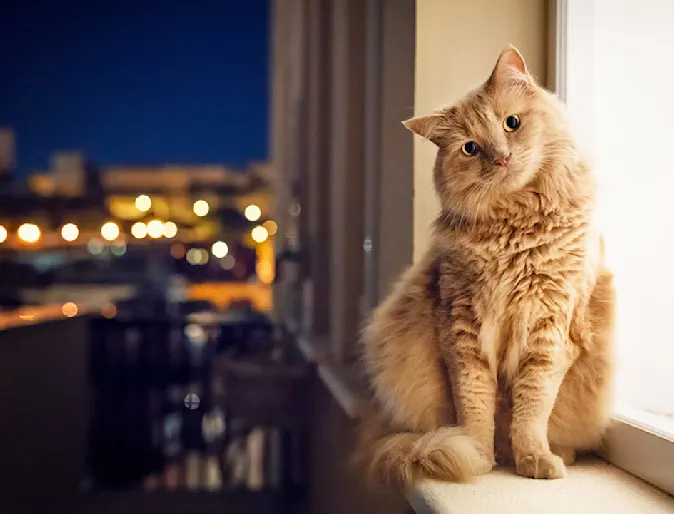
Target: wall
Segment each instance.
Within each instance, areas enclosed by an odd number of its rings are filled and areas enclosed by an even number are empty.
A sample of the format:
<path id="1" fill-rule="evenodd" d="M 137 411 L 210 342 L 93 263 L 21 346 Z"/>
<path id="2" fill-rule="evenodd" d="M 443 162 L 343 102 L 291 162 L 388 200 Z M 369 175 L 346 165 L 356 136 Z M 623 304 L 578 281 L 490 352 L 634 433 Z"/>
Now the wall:
<path id="1" fill-rule="evenodd" d="M 83 316 L 70 319 L 46 322 L 28 326 L 0 330 L 0 402 L 2 406 L 0 428 L 0 503 L 4 504 L 11 497 L 40 498 L 46 495 L 72 495 L 77 491 L 85 475 L 86 443 L 88 420 L 89 392 L 87 384 L 87 320 Z"/>
<path id="2" fill-rule="evenodd" d="M 502 48 L 511 43 L 520 49 L 532 74 L 543 84 L 546 80 L 547 32 L 547 0 L 512 0 L 504 1 L 482 0 L 465 1 L 455 0 L 417 0 L 417 12 L 415 94 L 415 114 L 425 114 L 442 105 L 453 102 L 487 79 Z M 414 182 L 414 259 L 418 260 L 429 242 L 429 225 L 437 214 L 439 206 L 432 187 L 432 169 L 436 151 L 431 143 L 415 137 Z"/>

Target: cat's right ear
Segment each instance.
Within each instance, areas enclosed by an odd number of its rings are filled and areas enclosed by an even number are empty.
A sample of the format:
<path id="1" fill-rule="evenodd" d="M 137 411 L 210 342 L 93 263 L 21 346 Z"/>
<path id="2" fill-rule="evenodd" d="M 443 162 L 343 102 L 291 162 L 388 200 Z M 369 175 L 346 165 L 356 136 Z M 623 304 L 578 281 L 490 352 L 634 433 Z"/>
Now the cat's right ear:
<path id="1" fill-rule="evenodd" d="M 438 145 L 439 137 L 439 130 L 438 130 L 441 120 L 441 116 L 436 114 L 430 114 L 432 115 L 414 117 L 404 121 L 402 123 L 408 130 Z"/>

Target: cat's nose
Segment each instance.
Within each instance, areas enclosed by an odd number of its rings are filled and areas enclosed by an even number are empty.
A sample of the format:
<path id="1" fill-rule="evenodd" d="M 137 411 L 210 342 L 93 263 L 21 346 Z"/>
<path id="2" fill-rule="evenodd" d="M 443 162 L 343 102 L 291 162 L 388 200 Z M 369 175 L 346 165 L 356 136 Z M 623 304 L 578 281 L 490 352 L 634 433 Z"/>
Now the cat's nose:
<path id="1" fill-rule="evenodd" d="M 493 161 L 495 165 L 504 167 L 508 165 L 510 158 L 512 154 L 508 153 L 507 155 L 503 154 L 499 155 L 495 155 Z"/>

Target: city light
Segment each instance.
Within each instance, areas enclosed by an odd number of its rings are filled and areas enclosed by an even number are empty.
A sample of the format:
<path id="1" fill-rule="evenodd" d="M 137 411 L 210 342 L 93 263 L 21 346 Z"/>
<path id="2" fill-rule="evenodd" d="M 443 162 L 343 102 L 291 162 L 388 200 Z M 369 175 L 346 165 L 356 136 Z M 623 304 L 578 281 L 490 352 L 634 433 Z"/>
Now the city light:
<path id="1" fill-rule="evenodd" d="M 226 270 L 231 270 L 235 267 L 236 261 L 232 254 L 229 254 L 223 258 L 220 263 L 222 268 Z"/>
<path id="2" fill-rule="evenodd" d="M 170 251 L 171 256 L 175 259 L 181 259 L 185 257 L 186 251 L 185 246 L 181 243 L 177 242 L 172 244 L 169 251 Z"/>
<path id="3" fill-rule="evenodd" d="M 64 316 L 69 317 L 73 317 L 77 315 L 78 313 L 78 308 L 76 304 L 72 302 L 67 302 L 63 304 L 62 308 L 62 312 Z"/>
<path id="4" fill-rule="evenodd" d="M 33 243 L 37 242 L 40 238 L 41 232 L 38 226 L 34 224 L 30 223 L 23 223 L 19 228 L 17 233 L 19 238 L 23 241 L 29 243 Z"/>
<path id="5" fill-rule="evenodd" d="M 253 222 L 258 220 L 261 216 L 262 213 L 260 207 L 254 204 L 246 206 L 244 213 L 245 216 L 248 220 Z"/>
<path id="6" fill-rule="evenodd" d="M 225 242 L 221 241 L 216 241 L 212 246 L 212 254 L 217 258 L 221 258 L 225 257 L 228 253 L 228 246 Z"/>
<path id="7" fill-rule="evenodd" d="M 87 248 L 90 253 L 95 256 L 99 255 L 103 252 L 104 248 L 104 244 L 98 239 L 91 239 L 87 244 Z"/>
<path id="8" fill-rule="evenodd" d="M 120 234 L 120 230 L 118 226 L 115 222 L 110 221 L 105 223 L 101 228 L 101 233 L 102 237 L 108 241 L 112 241 L 116 239 Z"/>
<path id="9" fill-rule="evenodd" d="M 148 231 L 145 223 L 141 222 L 137 222 L 132 225 L 131 229 L 131 233 L 134 237 L 138 239 L 142 239 L 146 237 Z"/>
<path id="10" fill-rule="evenodd" d="M 127 248 L 125 243 L 123 242 L 119 242 L 112 245 L 111 244 L 110 250 L 113 255 L 118 256 L 123 256 L 126 252 Z"/>
<path id="11" fill-rule="evenodd" d="M 178 231 L 177 225 L 173 222 L 172 221 L 168 221 L 163 224 L 163 233 L 164 237 L 168 238 L 172 238 L 176 236 Z"/>
<path id="12" fill-rule="evenodd" d="M 272 236 L 276 234 L 278 229 L 278 227 L 277 223 L 272 220 L 266 220 L 262 225 L 268 232 L 269 235 Z"/>
<path id="13" fill-rule="evenodd" d="M 5 227 L 1 225 L 0 226 L 0 243 L 1 243 L 5 242 L 8 236 L 8 233 Z"/>
<path id="14" fill-rule="evenodd" d="M 198 200 L 194 203 L 193 208 L 193 210 L 196 215 L 200 217 L 206 216 L 208 213 L 210 208 L 208 203 L 204 200 Z"/>
<path id="15" fill-rule="evenodd" d="M 150 237 L 156 239 L 162 237 L 164 230 L 164 224 L 159 220 L 151 220 L 147 225 L 147 232 Z"/>
<path id="16" fill-rule="evenodd" d="M 71 223 L 67 223 L 62 227 L 61 231 L 61 235 L 64 240 L 70 242 L 74 241 L 78 238 L 79 234 L 79 229 L 76 224 Z"/>
<path id="17" fill-rule="evenodd" d="M 262 243 L 267 240 L 268 236 L 268 232 L 266 228 L 262 226 L 256 226 L 251 232 L 251 236 L 253 240 L 257 243 Z"/>
<path id="18" fill-rule="evenodd" d="M 195 265 L 203 265 L 207 263 L 209 257 L 208 253 L 205 249 L 199 248 L 193 248 L 188 251 L 186 255 L 186 259 L 190 264 Z"/>
<path id="19" fill-rule="evenodd" d="M 135 205 L 138 210 L 142 212 L 147 212 L 151 208 L 152 202 L 150 197 L 146 195 L 139 195 L 135 201 Z"/>

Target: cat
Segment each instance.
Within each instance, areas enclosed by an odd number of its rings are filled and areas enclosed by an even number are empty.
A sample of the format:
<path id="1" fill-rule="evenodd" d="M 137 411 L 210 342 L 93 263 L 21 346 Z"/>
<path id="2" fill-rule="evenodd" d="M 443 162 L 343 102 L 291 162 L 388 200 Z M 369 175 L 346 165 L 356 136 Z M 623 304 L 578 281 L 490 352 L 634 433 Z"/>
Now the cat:
<path id="1" fill-rule="evenodd" d="M 603 240 L 593 225 L 595 186 L 590 167 L 574 142 L 561 102 L 535 82 L 518 50 L 510 45 L 502 51 L 488 80 L 453 105 L 403 122 L 408 129 L 438 146 L 433 180 L 442 209 L 434 223 L 432 242 L 423 257 L 403 274 L 388 297 L 376 308 L 362 338 L 361 351 L 377 413 L 366 420 L 357 456 L 377 479 L 400 489 L 423 479 L 465 481 L 488 472 L 497 464 L 513 464 L 518 475 L 548 480 L 564 477 L 578 450 L 597 449 L 611 416 L 613 363 L 612 342 L 614 303 L 613 277 L 604 262 Z"/>

